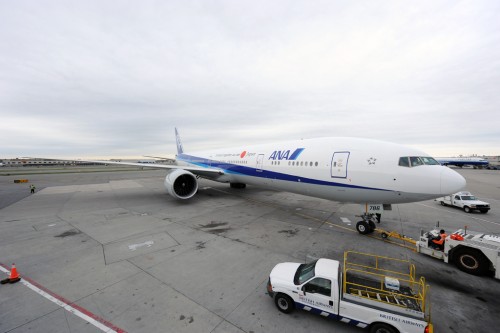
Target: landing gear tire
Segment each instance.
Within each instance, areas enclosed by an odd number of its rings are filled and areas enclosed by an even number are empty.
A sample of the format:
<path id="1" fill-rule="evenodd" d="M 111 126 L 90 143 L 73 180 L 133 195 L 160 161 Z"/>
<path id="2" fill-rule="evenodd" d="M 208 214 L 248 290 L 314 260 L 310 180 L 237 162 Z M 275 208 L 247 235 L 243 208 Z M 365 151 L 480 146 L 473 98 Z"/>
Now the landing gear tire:
<path id="1" fill-rule="evenodd" d="M 230 183 L 230 187 L 233 188 L 238 189 L 242 189 L 246 187 L 246 184 L 242 183 Z"/>
<path id="2" fill-rule="evenodd" d="M 370 331 L 370 333 L 399 333 L 399 331 L 393 327 L 389 325 L 381 323 L 378 323 L 371 326 Z"/>
<path id="3" fill-rule="evenodd" d="M 370 223 L 363 221 L 359 221 L 356 225 L 356 229 L 359 233 L 364 235 L 373 232 L 373 230 L 371 227 Z"/>
<path id="4" fill-rule="evenodd" d="M 461 270 L 467 273 L 474 275 L 484 275 L 488 271 L 489 267 L 489 260 L 480 252 L 476 250 L 470 249 L 462 249 L 457 252 L 454 256 L 456 266 Z"/>
<path id="5" fill-rule="evenodd" d="M 376 229 L 376 224 L 372 221 L 371 220 L 367 223 L 369 223 L 369 226 L 371 230 L 369 231 L 372 232 Z"/>
<path id="6" fill-rule="evenodd" d="M 294 310 L 295 306 L 294 302 L 289 296 L 280 293 L 276 295 L 275 299 L 275 303 L 279 311 L 283 312 L 284 313 L 290 313 Z"/>

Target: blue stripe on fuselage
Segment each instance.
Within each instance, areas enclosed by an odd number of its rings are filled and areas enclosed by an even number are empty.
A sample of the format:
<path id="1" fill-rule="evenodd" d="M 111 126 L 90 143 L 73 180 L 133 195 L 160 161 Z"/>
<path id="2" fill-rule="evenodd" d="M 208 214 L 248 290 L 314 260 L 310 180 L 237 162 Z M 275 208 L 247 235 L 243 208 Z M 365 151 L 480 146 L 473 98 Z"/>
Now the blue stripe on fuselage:
<path id="1" fill-rule="evenodd" d="M 300 154 L 304 151 L 305 148 L 300 148 L 296 149 L 288 159 L 289 160 L 296 160 Z"/>
<path id="2" fill-rule="evenodd" d="M 391 190 L 367 187 L 320 180 L 311 178 L 307 178 L 299 176 L 260 169 L 224 162 L 206 159 L 185 154 L 181 154 L 177 156 L 178 160 L 196 165 L 200 167 L 208 167 L 221 169 L 228 174 L 237 174 L 260 178 L 269 178 L 271 179 L 319 185 L 341 187 L 357 189 L 364 189 L 380 191 L 386 191 L 390 192 Z"/>

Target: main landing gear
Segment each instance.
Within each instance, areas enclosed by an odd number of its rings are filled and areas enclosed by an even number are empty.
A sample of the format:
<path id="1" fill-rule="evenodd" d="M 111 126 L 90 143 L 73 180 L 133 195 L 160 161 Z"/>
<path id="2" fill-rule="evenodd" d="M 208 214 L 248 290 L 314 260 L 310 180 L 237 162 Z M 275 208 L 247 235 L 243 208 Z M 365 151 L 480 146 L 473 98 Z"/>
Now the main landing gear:
<path id="1" fill-rule="evenodd" d="M 376 223 L 380 223 L 381 214 L 377 213 L 366 213 L 366 212 L 361 215 L 356 215 L 357 217 L 361 217 L 362 221 L 357 222 L 356 227 L 356 229 L 360 234 L 364 234 L 363 235 L 372 233 L 376 228 Z"/>

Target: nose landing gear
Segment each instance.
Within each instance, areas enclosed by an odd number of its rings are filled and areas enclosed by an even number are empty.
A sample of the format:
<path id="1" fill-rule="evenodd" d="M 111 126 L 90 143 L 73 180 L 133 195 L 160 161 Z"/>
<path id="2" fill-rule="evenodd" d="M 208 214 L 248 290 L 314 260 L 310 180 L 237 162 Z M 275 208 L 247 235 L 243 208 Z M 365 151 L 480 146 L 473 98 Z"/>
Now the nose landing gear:
<path id="1" fill-rule="evenodd" d="M 357 222 L 356 226 L 356 230 L 361 234 L 369 234 L 373 232 L 376 228 L 376 223 L 380 223 L 380 220 L 381 214 L 377 213 L 366 213 L 366 212 L 361 215 L 356 215 L 357 217 L 361 217 L 362 221 Z"/>

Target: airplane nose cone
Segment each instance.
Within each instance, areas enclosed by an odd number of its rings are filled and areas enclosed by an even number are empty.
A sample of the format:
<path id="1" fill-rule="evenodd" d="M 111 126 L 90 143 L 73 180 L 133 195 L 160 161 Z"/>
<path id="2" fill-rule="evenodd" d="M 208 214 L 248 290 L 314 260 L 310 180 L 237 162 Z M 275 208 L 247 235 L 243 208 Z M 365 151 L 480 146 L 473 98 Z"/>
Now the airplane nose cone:
<path id="1" fill-rule="evenodd" d="M 441 195 L 449 195 L 460 191 L 466 187 L 466 181 L 464 177 L 455 171 L 450 169 L 447 167 L 443 167 L 443 171 L 441 173 Z"/>

